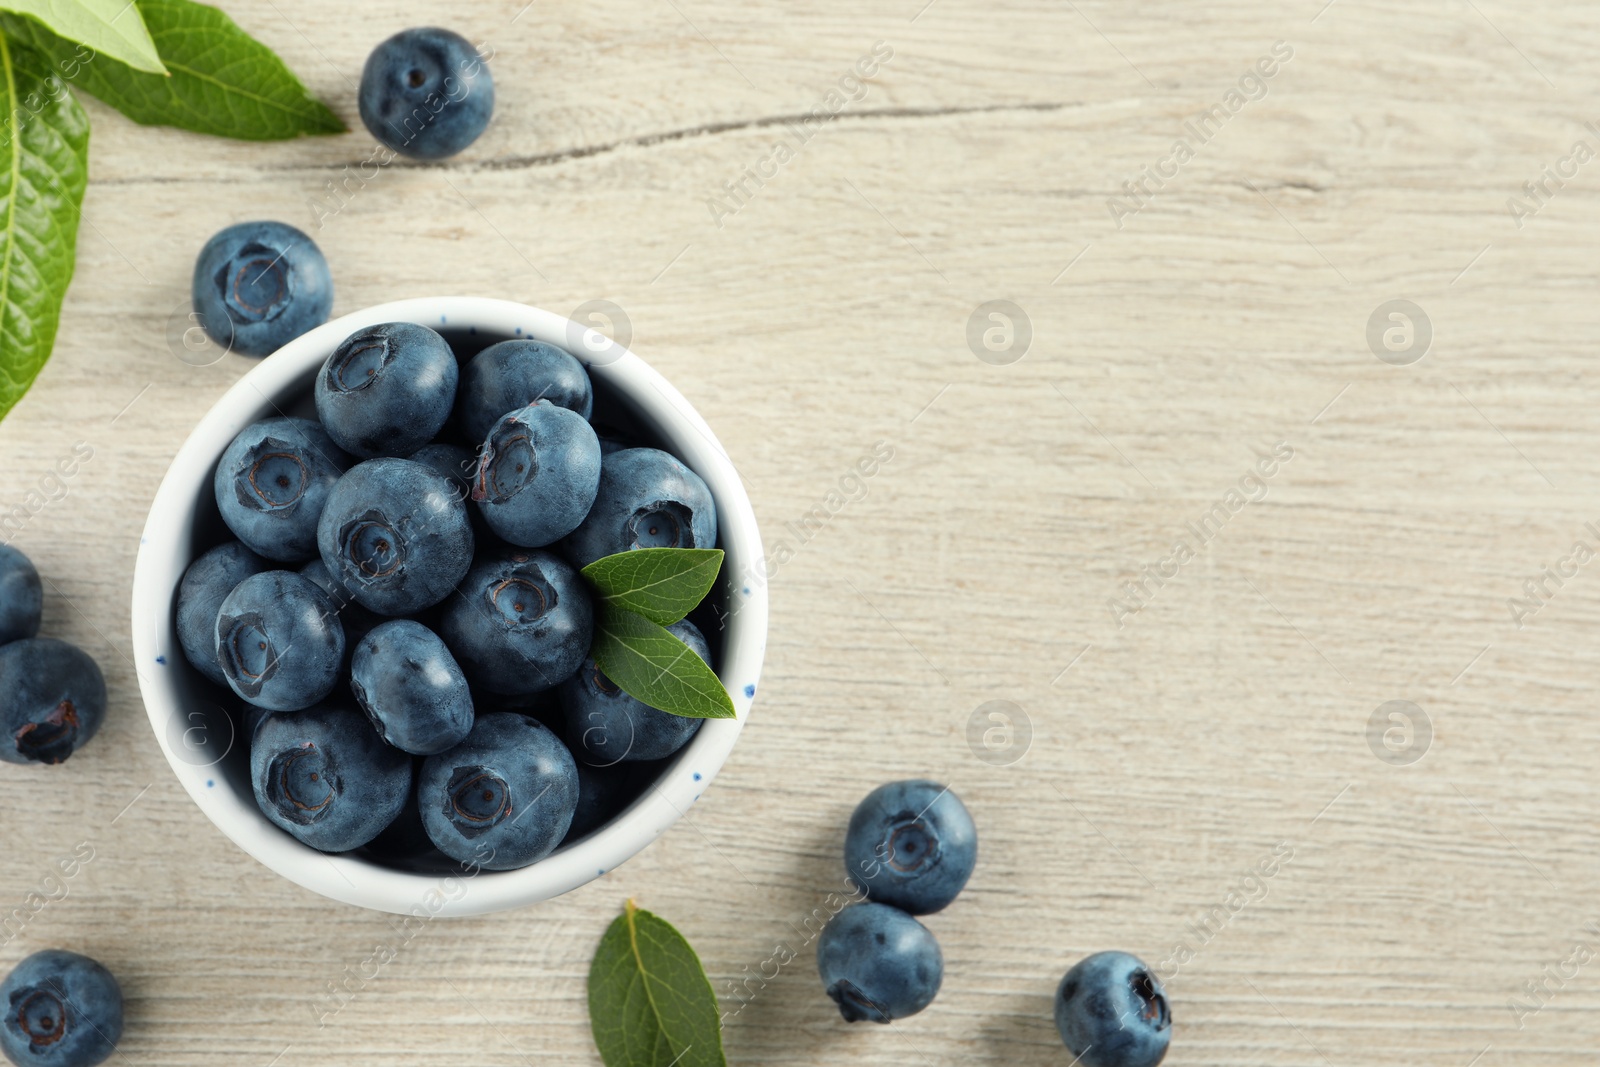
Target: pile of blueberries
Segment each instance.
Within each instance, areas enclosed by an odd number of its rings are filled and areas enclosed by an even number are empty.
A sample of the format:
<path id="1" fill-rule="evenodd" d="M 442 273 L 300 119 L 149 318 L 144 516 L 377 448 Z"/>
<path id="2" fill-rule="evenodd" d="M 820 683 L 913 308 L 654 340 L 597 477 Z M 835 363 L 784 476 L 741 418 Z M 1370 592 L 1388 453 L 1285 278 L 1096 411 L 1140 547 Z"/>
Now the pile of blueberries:
<path id="1" fill-rule="evenodd" d="M 0 545 L 0 762 L 59 764 L 92 739 L 104 720 L 107 691 L 97 662 L 74 644 L 56 639 L 37 637 L 42 617 L 42 582 L 37 570 L 24 553 L 10 545 Z"/>
<path id="2" fill-rule="evenodd" d="M 668 452 L 601 437 L 591 423 L 594 389 L 582 364 L 561 348 L 530 339 L 500 340 L 462 362 L 443 335 L 419 324 L 392 322 L 362 328 L 337 345 L 314 379 L 315 419 L 278 415 L 247 426 L 222 453 L 213 481 L 216 507 L 234 538 L 194 560 L 177 593 L 177 632 L 188 662 L 248 705 L 241 715 L 256 802 L 270 820 L 305 844 L 328 853 L 364 848 L 372 858 L 413 869 L 463 864 L 493 871 L 520 868 L 600 826 L 640 793 L 703 722 L 649 708 L 614 685 L 589 657 L 595 608 L 580 568 L 606 556 L 644 547 L 714 548 L 718 522 L 709 488 Z M 694 621 L 671 629 L 709 664 L 712 652 Z"/>
<path id="3" fill-rule="evenodd" d="M 854 810 L 845 836 L 844 855 L 848 874 L 867 899 L 841 910 L 818 937 L 817 962 L 823 985 L 846 1021 L 888 1023 L 920 1012 L 933 1001 L 943 980 L 943 957 L 935 936 L 915 916 L 937 913 L 951 903 L 968 883 L 977 860 L 977 833 L 969 810 L 949 788 L 927 780 L 904 780 L 881 785 L 866 796 Z M 1064 1045 L 1082 1067 L 1157 1067 L 1170 1043 L 1171 1012 L 1159 981 L 1139 959 L 1122 952 L 1099 952 L 1080 961 L 1067 972 L 1057 989 L 1053 1014 Z"/>

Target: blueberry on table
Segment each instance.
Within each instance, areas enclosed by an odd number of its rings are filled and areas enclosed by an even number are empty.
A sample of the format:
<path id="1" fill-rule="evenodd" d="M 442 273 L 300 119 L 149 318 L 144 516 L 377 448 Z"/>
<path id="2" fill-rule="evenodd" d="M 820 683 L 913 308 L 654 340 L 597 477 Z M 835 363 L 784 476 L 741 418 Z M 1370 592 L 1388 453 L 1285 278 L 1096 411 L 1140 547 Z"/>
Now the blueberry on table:
<path id="1" fill-rule="evenodd" d="M 315 408 L 326 431 L 341 448 L 361 458 L 409 455 L 430 442 L 449 416 L 455 400 L 459 371 L 456 357 L 446 341 L 432 329 L 404 321 L 367 326 L 346 338 L 325 361 L 314 383 Z"/>
<path id="2" fill-rule="evenodd" d="M 592 602 L 585 582 L 573 567 L 552 553 L 541 550 L 501 549 L 482 554 L 443 609 L 440 633 L 473 685 L 498 694 L 518 695 L 535 693 L 557 686 L 580 667 L 590 648 L 594 619 Z"/>
<path id="3" fill-rule="evenodd" d="M 674 456 L 654 448 L 629 448 L 604 455 L 596 498 L 585 520 L 562 542 L 565 553 L 580 568 L 603 557 L 638 548 L 663 547 L 712 549 L 716 545 L 717 519 L 712 495 L 703 480 Z"/>
<path id="4" fill-rule="evenodd" d="M 278 417 L 251 424 L 232 441 L 220 459 L 213 480 L 214 495 L 223 520 L 236 537 L 257 554 L 278 562 L 303 562 L 317 554 L 317 523 L 331 491 L 351 461 L 316 422 L 308 419 Z"/>
<path id="5" fill-rule="evenodd" d="M 390 620 L 371 630 L 356 647 L 351 666 L 351 689 L 360 706 L 385 741 L 407 753 L 432 756 L 450 749 L 467 737 L 474 720 L 474 707 L 465 677 L 442 640 L 423 624 L 410 620 Z"/>
<path id="6" fill-rule="evenodd" d="M 382 615 L 406 615 L 421 611 L 449 596 L 471 567 L 474 541 L 465 503 L 457 496 L 448 478 L 423 464 L 399 458 L 380 458 L 363 462 L 350 469 L 332 490 L 318 526 L 320 556 L 334 578 L 345 586 L 358 603 Z"/>
<path id="7" fill-rule="evenodd" d="M 434 26 L 404 30 L 381 43 L 369 56 L 364 65 L 358 95 L 358 108 L 363 123 L 376 139 L 394 152 L 419 159 L 439 159 L 454 155 L 475 141 L 488 125 L 494 106 L 494 83 L 488 67 L 470 42 L 452 31 Z"/>
<path id="8" fill-rule="evenodd" d="M 516 339 L 498 342 L 482 350 L 463 366 L 455 406 L 456 421 L 465 439 L 475 443 L 483 441 L 498 420 L 506 414 L 541 399 L 573 411 L 587 420 L 592 415 L 593 395 L 591 379 L 578 360 L 561 348 L 536 340 Z"/>
<path id="9" fill-rule="evenodd" d="M 593 659 L 586 658 L 579 670 L 559 686 L 558 693 L 565 715 L 565 739 L 579 763 L 602 767 L 625 761 L 647 761 L 665 758 L 681 749 L 700 728 L 704 720 L 671 714 L 647 705 L 628 694 L 605 676 Z M 709 665 L 710 653 L 705 638 L 692 623 L 682 620 L 665 628 L 680 639 Z"/>
<path id="10" fill-rule="evenodd" d="M 913 914 L 927 914 L 941 910 L 959 894 L 974 870 L 977 853 L 976 830 L 968 810 L 951 790 L 928 780 L 904 780 L 883 785 L 870 792 L 854 810 L 846 833 L 845 858 L 847 874 L 865 890 L 869 899 L 893 905 Z"/>
<path id="11" fill-rule="evenodd" d="M 228 685 L 239 697 L 254 705 L 276 711 L 293 711 L 311 707 L 331 692 L 338 679 L 345 652 L 345 635 L 332 601 L 313 581 L 290 570 L 262 571 L 243 580 L 223 599 L 214 623 L 216 657 Z"/>
<path id="12" fill-rule="evenodd" d="M 357 709 L 327 703 L 307 710 L 272 714 L 258 723 L 251 740 L 251 771 L 255 801 L 268 819 L 303 843 L 324 852 L 344 852 L 367 844 L 400 815 L 414 782 L 412 757 L 384 743 Z"/>
<path id="13" fill-rule="evenodd" d="M 334 294 L 330 271 L 318 246 L 309 236 L 293 226 L 273 221 L 257 221 L 232 225 L 215 234 L 205 245 L 196 261 L 192 284 L 192 303 L 206 333 L 224 347 L 246 356 L 263 357 L 328 320 Z"/>
<path id="14" fill-rule="evenodd" d="M 819 973 L 827 992 L 847 1022 L 869 1021 L 885 1023 L 918 1013 L 930 1004 L 941 986 L 943 971 L 942 953 L 933 934 L 912 916 L 890 905 L 869 902 L 853 904 L 837 914 L 818 936 L 817 958 Z"/>
<path id="15" fill-rule="evenodd" d="M 179 583 L 176 600 L 176 630 L 179 643 L 186 659 L 193 667 L 217 685 L 226 686 L 228 681 L 216 657 L 215 625 L 218 612 L 224 599 L 246 577 L 271 569 L 273 565 L 239 541 L 231 541 L 210 549 L 189 565 Z"/>
<path id="16" fill-rule="evenodd" d="M 1067 971 L 1057 990 L 1054 1009 L 1055 1020 L 1064 1045 L 1084 1067 L 1154 1067 L 1163 1059 L 1171 1039 L 1171 1012 L 1160 982 L 1138 958 L 1123 952 L 1099 952 L 1080 961 Z"/>
<path id="17" fill-rule="evenodd" d="M 527 866 L 553 851 L 568 831 L 578 799 L 577 768 L 570 754 L 555 735 L 536 720 L 508 711 L 480 715 L 467 739 L 448 752 L 425 759 L 418 785 L 419 804 L 428 834 L 438 848 L 452 859 L 489 870 L 509 870 Z"/>
<path id="18" fill-rule="evenodd" d="M 110 971 L 90 957 L 52 948 L 24 958 L 0 985 L 0 1010 L 5 1013 L 0 1025 L 0 1050 L 18 1067 L 92 1067 L 110 1057 L 123 1032 L 123 998 L 119 984 Z"/>
<path id="19" fill-rule="evenodd" d="M 106 687 L 99 667 L 89 655 L 71 643 L 49 638 L 27 638 L 0 646 L 0 760 L 13 763 L 60 764 L 90 740 L 101 726 L 106 710 Z"/>
<path id="20" fill-rule="evenodd" d="M 492 427 L 481 448 L 471 497 L 490 530 L 510 544 L 532 548 L 544 547 L 572 532 L 589 512 L 599 486 L 602 458 L 597 437 L 587 421 L 576 413 L 542 399 L 505 415 Z"/>
<path id="21" fill-rule="evenodd" d="M 25 554 L 10 545 L 0 545 L 0 644 L 36 636 L 40 625 L 42 613 L 42 584 L 38 572 Z"/>

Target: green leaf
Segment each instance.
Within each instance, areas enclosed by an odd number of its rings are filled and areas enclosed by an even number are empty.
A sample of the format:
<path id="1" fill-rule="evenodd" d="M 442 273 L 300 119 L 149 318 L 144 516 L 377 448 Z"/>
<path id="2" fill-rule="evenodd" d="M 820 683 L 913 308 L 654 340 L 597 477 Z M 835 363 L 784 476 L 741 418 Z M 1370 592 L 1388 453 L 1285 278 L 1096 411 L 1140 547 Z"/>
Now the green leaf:
<path id="1" fill-rule="evenodd" d="M 244 32 L 222 10 L 187 0 L 138 0 L 138 5 L 171 77 L 140 72 L 98 53 L 84 59 L 71 44 L 24 19 L 0 15 L 0 30 L 44 52 L 61 67 L 62 76 L 142 125 L 172 125 L 196 132 L 245 140 L 283 140 L 303 135 L 345 132 L 344 122 L 308 91 L 271 50 Z"/>
<path id="2" fill-rule="evenodd" d="M 0 36 L 0 109 L 4 109 L 0 125 L 0 418 L 23 396 L 50 355 L 57 331 L 62 302 L 74 271 L 77 230 L 87 179 L 88 117 L 43 56 Z"/>
<path id="3" fill-rule="evenodd" d="M 588 979 L 589 1012 L 594 1040 L 606 1067 L 725 1067 L 717 1005 L 712 987 L 694 950 L 672 925 L 627 900 L 624 913 L 611 924 L 596 949 Z"/>
<path id="4" fill-rule="evenodd" d="M 724 685 L 708 664 L 676 636 L 657 623 L 602 600 L 590 654 L 607 677 L 626 692 L 647 705 L 680 716 L 696 718 L 735 718 L 736 712 Z"/>
<path id="5" fill-rule="evenodd" d="M 0 7 L 27 16 L 41 24 L 58 37 L 119 61 L 138 70 L 165 76 L 166 69 L 137 6 L 129 0 L 4 0 Z"/>
<path id="6" fill-rule="evenodd" d="M 718 549 L 646 548 L 616 554 L 591 562 L 582 572 L 612 605 L 632 611 L 662 626 L 679 621 L 704 599 L 719 573 L 725 553 Z"/>

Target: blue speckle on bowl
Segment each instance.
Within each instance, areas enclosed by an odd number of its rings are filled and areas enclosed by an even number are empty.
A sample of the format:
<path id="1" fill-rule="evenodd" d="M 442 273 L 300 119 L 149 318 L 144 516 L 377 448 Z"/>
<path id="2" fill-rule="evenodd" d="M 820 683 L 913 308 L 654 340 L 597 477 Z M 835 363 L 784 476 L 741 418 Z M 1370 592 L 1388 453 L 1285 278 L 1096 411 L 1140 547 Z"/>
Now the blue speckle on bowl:
<path id="1" fill-rule="evenodd" d="M 162 665 L 166 665 L 166 658 L 162 655 L 158 655 L 155 660 L 157 664 Z"/>
<path id="2" fill-rule="evenodd" d="M 602 876 L 607 872 L 603 869 L 599 869 L 596 873 L 600 876 Z"/>
<path id="3" fill-rule="evenodd" d="M 702 780 L 702 776 L 700 772 L 693 772 L 693 780 L 698 781 Z"/>
<path id="4" fill-rule="evenodd" d="M 751 591 L 749 587 L 743 587 L 741 590 L 742 595 L 747 596 L 747 597 L 751 595 Z"/>
<path id="5" fill-rule="evenodd" d="M 702 794 L 696 794 L 693 800 L 697 802 L 700 798 Z"/>
<path id="6" fill-rule="evenodd" d="M 744 687 L 744 693 L 747 698 L 752 698 L 755 694 L 755 687 L 753 684 L 749 684 Z"/>
<path id="7" fill-rule="evenodd" d="M 208 779 L 206 783 L 207 788 L 214 788 L 215 784 L 214 780 Z"/>
<path id="8" fill-rule="evenodd" d="M 447 317 L 441 313 L 440 320 L 441 324 L 447 323 Z"/>
<path id="9" fill-rule="evenodd" d="M 515 333 L 518 337 L 522 334 L 522 329 L 520 326 L 515 328 Z"/>

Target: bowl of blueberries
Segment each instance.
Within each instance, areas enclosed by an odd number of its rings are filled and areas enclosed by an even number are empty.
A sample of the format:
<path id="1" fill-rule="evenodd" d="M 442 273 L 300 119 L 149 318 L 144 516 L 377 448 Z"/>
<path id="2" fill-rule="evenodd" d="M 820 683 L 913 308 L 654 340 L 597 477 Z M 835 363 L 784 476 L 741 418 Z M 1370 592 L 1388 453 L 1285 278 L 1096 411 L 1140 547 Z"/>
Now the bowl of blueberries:
<path id="1" fill-rule="evenodd" d="M 601 876 L 644 848 L 697 800 L 730 753 L 751 707 L 766 642 L 767 605 L 759 530 L 739 476 L 712 431 L 683 396 L 637 355 L 567 318 L 514 302 L 468 297 L 401 300 L 344 316 L 301 333 L 243 376 L 205 416 L 175 457 L 155 497 L 138 552 L 133 591 L 134 645 L 148 718 L 174 772 L 207 817 L 249 855 L 308 890 L 360 907 L 421 916 L 484 914 L 548 899 Z M 597 560 L 641 548 L 722 549 L 722 568 L 701 604 L 666 630 L 712 669 L 733 704 L 734 717 L 703 719 L 660 711 L 613 684 L 590 655 L 602 603 L 582 571 Z M 259 272 L 241 269 L 228 312 L 247 321 Z"/>

